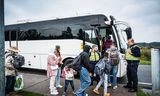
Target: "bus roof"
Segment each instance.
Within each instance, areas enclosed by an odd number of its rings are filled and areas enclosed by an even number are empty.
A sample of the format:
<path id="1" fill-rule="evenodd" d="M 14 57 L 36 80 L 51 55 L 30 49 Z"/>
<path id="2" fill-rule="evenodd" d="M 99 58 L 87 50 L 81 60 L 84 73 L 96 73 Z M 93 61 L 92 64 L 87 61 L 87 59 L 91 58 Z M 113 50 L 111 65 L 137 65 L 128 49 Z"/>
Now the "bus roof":
<path id="1" fill-rule="evenodd" d="M 35 28 L 39 27 L 37 28 L 44 26 L 42 27 L 47 26 L 45 27 L 50 26 L 55 26 L 53 27 L 60 26 L 71 26 L 73 25 L 82 26 L 82 28 L 85 27 L 90 27 L 91 25 L 92 23 L 92 25 L 97 24 L 99 24 L 103 26 L 105 25 L 104 21 L 108 21 L 108 19 L 105 15 L 101 14 L 98 14 L 94 15 L 81 16 L 66 18 L 58 19 L 48 20 L 40 21 L 32 22 L 22 23 L 18 24 L 6 25 L 5 29 L 7 30 L 11 30 L 19 28 L 19 27 L 25 29 L 31 28 L 31 27 Z"/>

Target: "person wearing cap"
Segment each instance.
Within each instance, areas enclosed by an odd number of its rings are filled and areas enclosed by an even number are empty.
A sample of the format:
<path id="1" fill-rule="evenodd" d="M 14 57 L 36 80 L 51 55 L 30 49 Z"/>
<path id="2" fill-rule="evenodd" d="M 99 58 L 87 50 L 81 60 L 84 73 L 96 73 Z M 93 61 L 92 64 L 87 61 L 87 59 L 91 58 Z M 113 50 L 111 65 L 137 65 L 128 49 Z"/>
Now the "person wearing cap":
<path id="1" fill-rule="evenodd" d="M 13 65 L 14 60 L 13 56 L 17 55 L 19 51 L 17 47 L 13 46 L 11 46 L 8 50 L 6 54 L 5 55 L 5 69 L 6 83 L 5 91 L 6 95 L 7 95 L 14 91 L 14 87 L 16 79 L 17 70 L 16 69 Z"/>
<path id="2" fill-rule="evenodd" d="M 130 38 L 128 41 L 129 48 L 126 50 L 125 58 L 126 58 L 128 64 L 127 67 L 127 75 L 128 83 L 124 86 L 122 87 L 126 88 L 129 88 L 128 92 L 137 92 L 138 84 L 138 80 L 137 71 L 140 60 L 141 53 L 140 50 L 139 46 L 134 43 L 134 39 Z"/>

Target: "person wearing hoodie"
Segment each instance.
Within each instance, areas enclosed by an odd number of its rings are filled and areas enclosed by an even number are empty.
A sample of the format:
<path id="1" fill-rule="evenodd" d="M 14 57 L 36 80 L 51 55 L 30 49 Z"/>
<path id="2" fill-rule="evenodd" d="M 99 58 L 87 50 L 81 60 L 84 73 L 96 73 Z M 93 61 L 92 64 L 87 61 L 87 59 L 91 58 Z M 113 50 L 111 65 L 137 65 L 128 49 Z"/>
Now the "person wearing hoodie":
<path id="1" fill-rule="evenodd" d="M 85 93 L 85 91 L 89 86 L 91 82 L 91 79 L 89 73 L 89 52 L 91 48 L 89 45 L 84 45 L 84 51 L 80 53 L 81 57 L 81 69 L 79 70 L 80 78 L 80 88 L 75 92 L 75 96 L 87 96 L 89 95 Z"/>
<path id="2" fill-rule="evenodd" d="M 118 64 L 110 64 L 112 65 L 111 68 L 111 72 L 108 79 L 108 84 L 109 82 L 108 86 L 112 86 L 114 90 L 115 89 L 117 88 L 117 76 L 118 68 Z M 111 54 L 112 56 L 112 52 L 114 52 L 114 54 L 117 54 L 117 59 L 119 59 L 119 52 L 117 48 L 113 42 L 110 46 L 110 48 L 106 51 L 110 54 L 109 55 L 110 62 L 112 58 Z M 111 77 L 112 75 L 113 79 L 111 81 Z M 114 55 L 114 57 L 115 57 L 115 56 Z M 111 63 L 112 63 L 113 62 L 111 62 Z M 119 63 L 119 62 L 118 61 L 118 63 Z"/>

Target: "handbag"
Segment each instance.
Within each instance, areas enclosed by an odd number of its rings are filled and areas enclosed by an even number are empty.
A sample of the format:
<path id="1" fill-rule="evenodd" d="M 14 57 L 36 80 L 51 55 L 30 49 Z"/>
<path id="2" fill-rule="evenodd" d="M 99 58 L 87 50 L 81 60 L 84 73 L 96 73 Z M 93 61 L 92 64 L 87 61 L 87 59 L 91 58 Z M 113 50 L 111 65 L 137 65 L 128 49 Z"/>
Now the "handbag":
<path id="1" fill-rule="evenodd" d="M 52 71 L 53 70 L 57 70 L 58 69 L 58 65 L 54 65 L 56 66 L 51 66 Z"/>

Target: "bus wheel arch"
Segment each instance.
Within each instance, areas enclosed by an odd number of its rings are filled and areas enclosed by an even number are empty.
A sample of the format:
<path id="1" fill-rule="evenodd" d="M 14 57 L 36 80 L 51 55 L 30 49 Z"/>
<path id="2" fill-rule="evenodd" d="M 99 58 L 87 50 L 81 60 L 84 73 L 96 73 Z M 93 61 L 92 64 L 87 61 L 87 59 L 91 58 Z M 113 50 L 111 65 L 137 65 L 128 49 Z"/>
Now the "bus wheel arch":
<path id="1" fill-rule="evenodd" d="M 62 69 L 69 63 L 73 61 L 74 58 L 70 57 L 65 58 L 62 62 L 63 62 Z"/>

